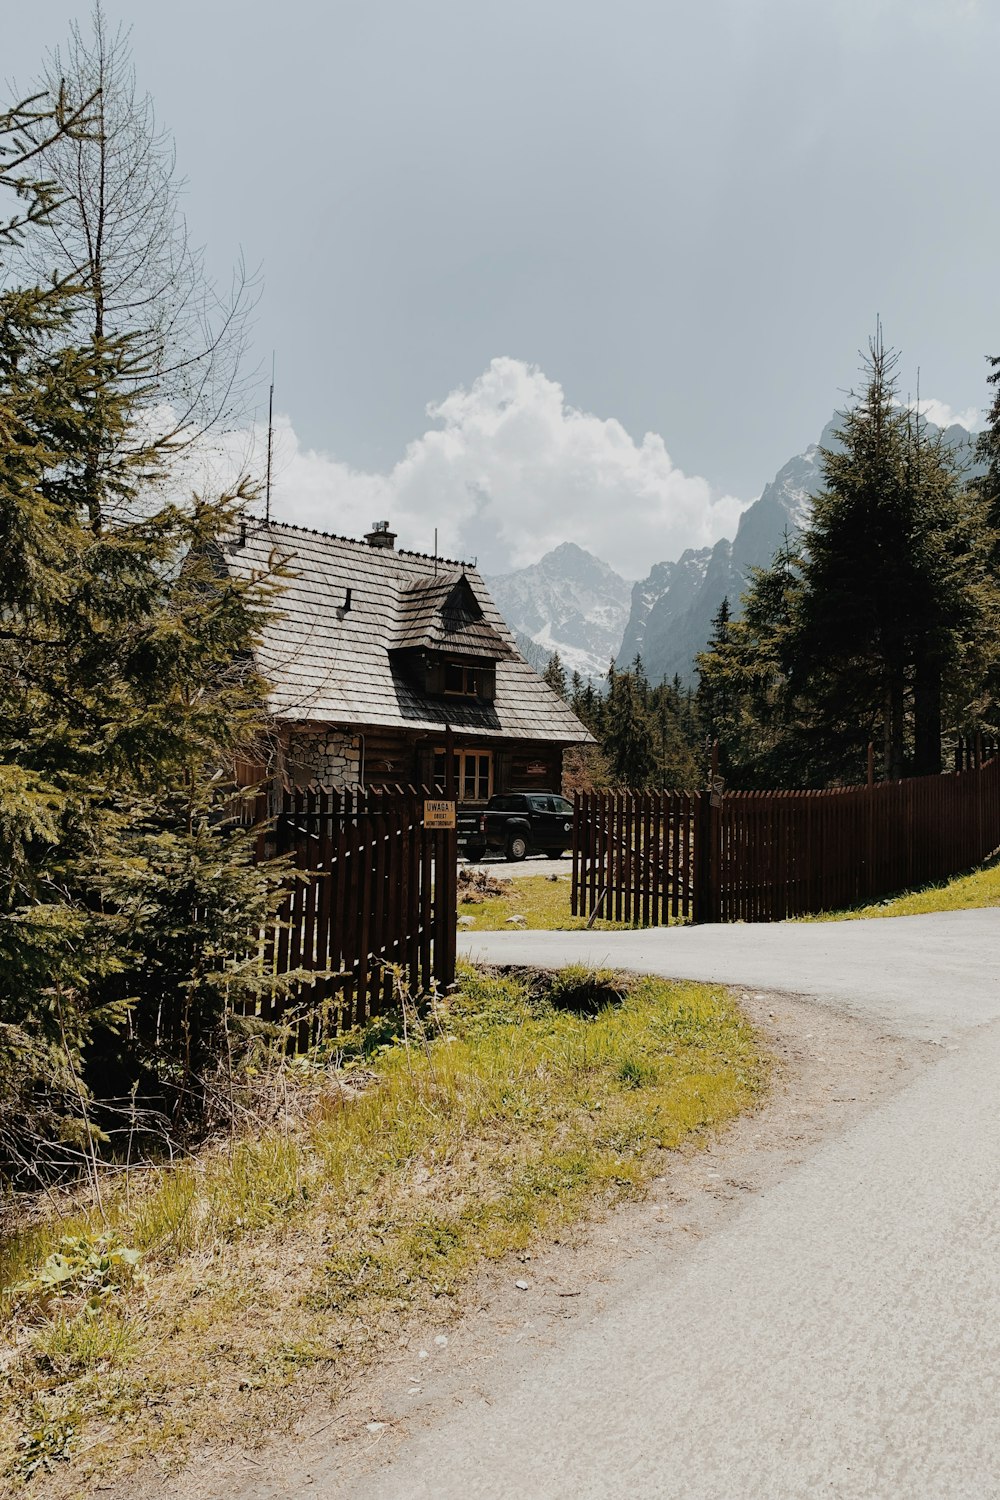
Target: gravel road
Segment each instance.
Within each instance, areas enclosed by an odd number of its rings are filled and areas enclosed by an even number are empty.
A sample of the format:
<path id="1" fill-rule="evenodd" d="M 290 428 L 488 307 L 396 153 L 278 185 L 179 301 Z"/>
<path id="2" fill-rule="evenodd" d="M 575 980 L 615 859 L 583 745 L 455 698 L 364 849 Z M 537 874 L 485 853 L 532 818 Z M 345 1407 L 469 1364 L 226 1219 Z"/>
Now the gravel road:
<path id="1" fill-rule="evenodd" d="M 224 1454 L 177 1479 L 114 1491 L 110 1500 L 308 1500 L 896 1500 L 1000 1500 L 1000 1108 L 1000 910 L 879 921 L 593 933 L 503 933 L 461 935 L 461 950 L 481 960 L 554 966 L 576 961 L 734 984 L 779 1060 L 775 1092 L 764 1109 L 740 1120 L 703 1151 L 678 1155 L 647 1198 L 542 1248 L 522 1265 L 486 1269 L 461 1314 L 404 1334 L 395 1355 L 347 1396 L 303 1412 L 295 1434 L 276 1435 L 254 1455 Z"/>
<path id="2" fill-rule="evenodd" d="M 503 856 L 478 862 L 459 860 L 459 869 L 484 870 L 499 879 L 514 879 L 558 875 L 568 879 L 572 874 L 572 856 L 567 856 L 557 860 L 550 860 L 546 855 L 532 855 L 521 861 L 507 861 Z"/>
<path id="3" fill-rule="evenodd" d="M 1000 1247 L 997 1230 L 1000 1181 L 1000 911 L 852 923 L 599 934 L 496 934 L 463 940 L 463 950 L 493 961 L 557 964 L 577 960 L 798 992 L 823 1005 L 873 1019 L 890 1034 L 932 1042 L 932 1062 L 838 1135 L 818 1146 L 664 1269 L 653 1252 L 625 1259 L 612 1293 L 597 1310 L 530 1345 L 509 1344 L 471 1394 L 436 1411 L 427 1426 L 410 1420 L 400 1443 L 366 1473 L 318 1472 L 301 1495 L 350 1495 L 353 1500 L 598 1500 L 653 1496 L 669 1500 L 932 1500 L 989 1500 L 1000 1495 Z"/>
<path id="4" fill-rule="evenodd" d="M 553 967 L 569 963 L 607 964 L 643 972 L 804 994 L 880 1021 L 903 1036 L 940 1041 L 1000 1017 L 1000 909 L 861 921 L 704 926 L 613 932 L 505 932 L 458 935 L 461 954 L 488 963 L 522 963 Z"/>

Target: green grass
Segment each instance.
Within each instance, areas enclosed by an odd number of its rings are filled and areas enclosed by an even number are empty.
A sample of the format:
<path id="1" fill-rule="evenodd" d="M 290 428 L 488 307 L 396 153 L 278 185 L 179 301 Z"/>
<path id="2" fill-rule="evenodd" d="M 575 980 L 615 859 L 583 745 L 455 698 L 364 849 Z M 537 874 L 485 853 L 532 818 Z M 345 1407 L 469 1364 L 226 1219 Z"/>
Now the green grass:
<path id="1" fill-rule="evenodd" d="M 0 1285 L 32 1284 L 64 1236 L 110 1238 L 144 1252 L 136 1282 L 109 1286 L 85 1313 L 64 1302 L 40 1312 L 38 1297 L 8 1294 L 5 1303 L 9 1349 L 0 1390 L 0 1447 L 11 1494 L 26 1480 L 44 1496 L 76 1494 L 88 1475 L 123 1473 L 153 1452 L 178 1460 L 195 1445 L 223 1441 L 251 1446 L 292 1418 L 310 1394 L 336 1392 L 420 1313 L 447 1319 L 457 1291 L 480 1264 L 517 1252 L 600 1204 L 634 1196 L 661 1166 L 664 1152 L 716 1130 L 754 1104 L 766 1082 L 766 1064 L 749 1025 L 726 990 L 569 969 L 553 980 L 464 969 L 459 991 L 442 1004 L 424 1035 L 390 1043 L 349 1071 L 317 1070 L 304 1108 L 287 1125 L 227 1142 L 105 1195 L 106 1221 L 92 1208 L 50 1217 L 0 1243 Z"/>
<path id="2" fill-rule="evenodd" d="M 526 929 L 581 930 L 587 926 L 587 917 L 572 917 L 570 906 L 571 882 L 568 877 L 561 876 L 554 880 L 544 875 L 505 880 L 505 893 L 478 903 L 460 902 L 459 917 L 471 917 L 473 931 L 501 930 L 510 926 L 509 918 L 516 915 L 523 916 Z M 593 924 L 594 930 L 616 930 L 635 925 L 598 918 Z"/>
<path id="3" fill-rule="evenodd" d="M 866 906 L 833 913 L 825 913 L 801 919 L 811 921 L 832 921 L 917 915 L 939 912 L 1000 906 L 1000 860 L 970 873 L 940 884 L 931 886 Z"/>

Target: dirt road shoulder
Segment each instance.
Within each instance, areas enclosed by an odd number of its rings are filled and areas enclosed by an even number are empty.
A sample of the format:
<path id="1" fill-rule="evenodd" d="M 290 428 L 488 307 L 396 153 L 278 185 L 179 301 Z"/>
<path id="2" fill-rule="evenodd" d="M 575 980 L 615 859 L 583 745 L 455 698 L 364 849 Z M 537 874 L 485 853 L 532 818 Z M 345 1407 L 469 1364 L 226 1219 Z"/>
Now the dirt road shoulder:
<path id="1" fill-rule="evenodd" d="M 404 1454 L 407 1436 L 430 1426 L 455 1407 L 469 1402 L 489 1403 L 491 1387 L 507 1364 L 529 1365 L 534 1355 L 550 1348 L 568 1326 L 607 1315 L 637 1277 L 670 1277 L 699 1243 L 738 1215 L 746 1204 L 794 1171 L 822 1142 L 846 1130 L 941 1053 L 936 1046 L 890 1035 L 875 1025 L 799 998 L 746 990 L 740 999 L 776 1057 L 774 1085 L 766 1104 L 755 1114 L 741 1118 L 705 1147 L 675 1153 L 643 1201 L 581 1224 L 557 1242 L 540 1245 L 530 1257 L 488 1268 L 463 1294 L 458 1308 L 401 1341 L 397 1354 L 382 1361 L 333 1405 L 312 1404 L 301 1412 L 294 1431 L 252 1452 L 215 1452 L 190 1465 L 181 1475 L 132 1477 L 127 1500 L 165 1496 L 183 1500 L 245 1496 L 250 1500 L 300 1493 L 351 1494 L 367 1473 Z"/>

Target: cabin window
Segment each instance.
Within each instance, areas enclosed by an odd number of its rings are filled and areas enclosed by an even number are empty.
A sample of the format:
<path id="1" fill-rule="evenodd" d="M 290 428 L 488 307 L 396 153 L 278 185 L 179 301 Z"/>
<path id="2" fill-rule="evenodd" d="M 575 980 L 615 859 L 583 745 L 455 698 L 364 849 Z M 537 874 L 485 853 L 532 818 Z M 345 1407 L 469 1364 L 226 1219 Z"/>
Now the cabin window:
<path id="1" fill-rule="evenodd" d="M 430 653 L 424 657 L 422 675 L 417 680 L 421 689 L 428 695 L 438 697 L 447 696 L 484 703 L 494 702 L 496 695 L 496 668 L 494 663 L 484 662 L 469 664 L 447 659 Z"/>
<path id="2" fill-rule="evenodd" d="M 493 786 L 493 752 L 463 749 L 454 751 L 453 756 L 454 785 L 456 798 L 463 802 L 487 802 L 492 794 Z M 445 795 L 446 756 L 444 749 L 437 749 L 434 758 L 434 791 L 441 796 Z"/>
<path id="3" fill-rule="evenodd" d="M 479 668 L 466 666 L 458 663 L 446 662 L 444 670 L 445 695 L 478 698 L 481 694 L 481 672 Z"/>

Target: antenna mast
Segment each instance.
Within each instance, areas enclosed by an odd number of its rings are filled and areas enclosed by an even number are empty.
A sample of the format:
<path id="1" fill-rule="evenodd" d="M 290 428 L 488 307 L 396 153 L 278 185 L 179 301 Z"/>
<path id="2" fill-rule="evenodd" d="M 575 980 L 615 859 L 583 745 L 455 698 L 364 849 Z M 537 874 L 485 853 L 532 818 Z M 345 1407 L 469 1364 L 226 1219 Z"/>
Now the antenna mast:
<path id="1" fill-rule="evenodd" d="M 270 524 L 271 514 L 271 494 L 273 439 L 273 407 L 275 356 L 272 351 L 272 373 L 269 394 L 267 447 L 265 499 L 265 516 L 266 524 Z"/>

